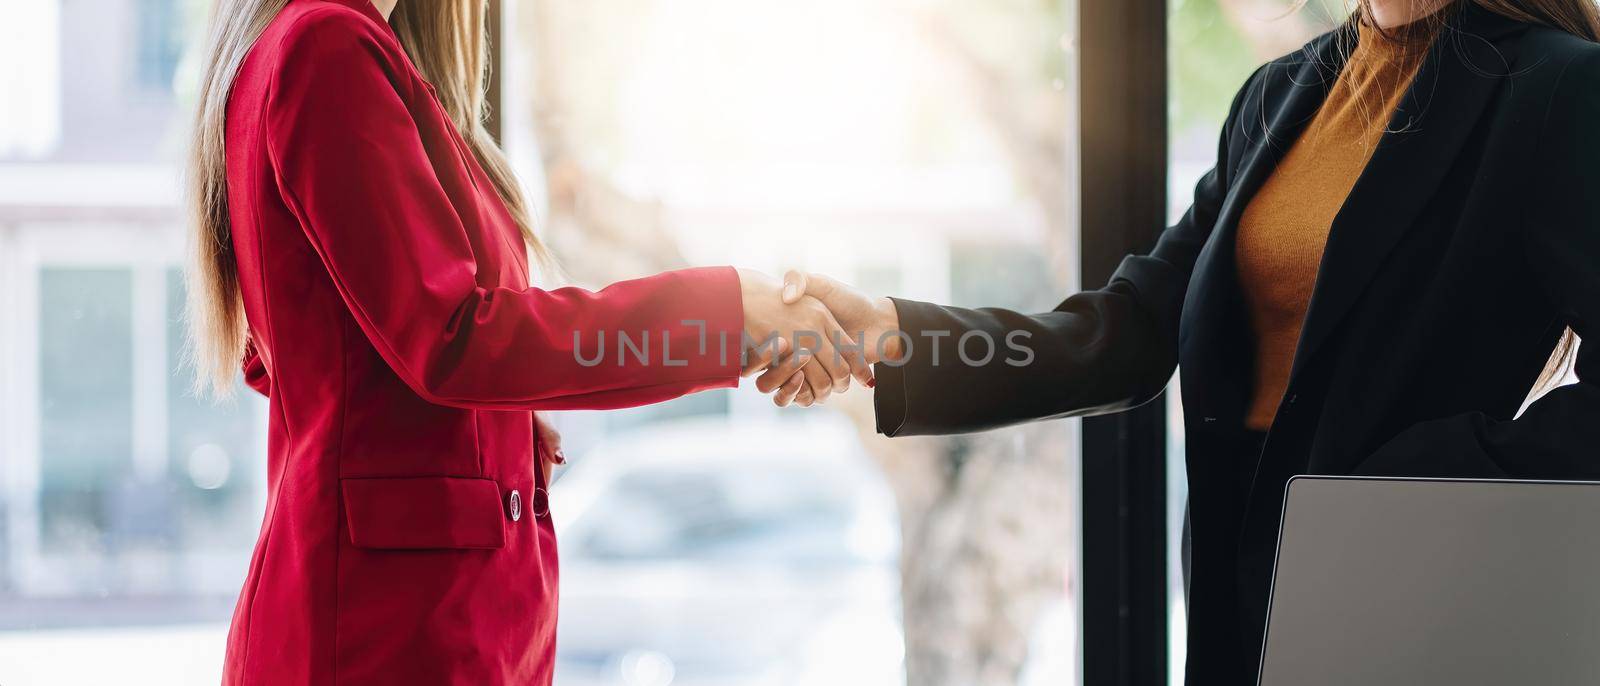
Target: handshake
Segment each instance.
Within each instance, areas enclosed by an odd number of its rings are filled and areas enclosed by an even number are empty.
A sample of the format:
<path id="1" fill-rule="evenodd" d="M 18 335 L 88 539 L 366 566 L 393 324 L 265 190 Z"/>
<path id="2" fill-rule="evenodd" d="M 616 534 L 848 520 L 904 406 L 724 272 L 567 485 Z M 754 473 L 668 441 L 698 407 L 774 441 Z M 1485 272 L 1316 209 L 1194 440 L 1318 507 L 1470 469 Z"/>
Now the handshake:
<path id="1" fill-rule="evenodd" d="M 782 282 L 755 271 L 739 269 L 745 324 L 742 376 L 758 375 L 755 386 L 763 393 L 769 393 L 780 408 L 793 403 L 804 407 L 824 402 L 830 394 L 848 391 L 852 379 L 870 388 L 875 384 L 871 365 L 882 360 L 897 361 L 905 348 L 894 303 L 887 297 L 874 298 L 826 276 L 789 271 Z"/>

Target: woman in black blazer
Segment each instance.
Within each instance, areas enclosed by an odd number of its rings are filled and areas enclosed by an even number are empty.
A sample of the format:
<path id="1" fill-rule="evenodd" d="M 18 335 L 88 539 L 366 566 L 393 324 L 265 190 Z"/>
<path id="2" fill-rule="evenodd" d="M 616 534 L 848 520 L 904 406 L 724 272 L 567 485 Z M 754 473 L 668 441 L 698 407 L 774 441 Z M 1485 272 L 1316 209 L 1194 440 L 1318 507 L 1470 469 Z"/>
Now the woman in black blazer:
<path id="1" fill-rule="evenodd" d="M 1030 420 L 1117 412 L 1155 399 L 1180 365 L 1186 429 L 1192 544 L 1188 678 L 1191 684 L 1253 684 L 1269 588 L 1277 519 L 1287 477 L 1301 473 L 1564 479 L 1600 477 L 1600 347 L 1583 345 L 1575 359 L 1580 382 L 1555 389 L 1516 415 L 1568 327 L 1581 336 L 1600 336 L 1600 50 L 1591 0 L 1458 0 L 1435 15 L 1441 22 L 1389 125 L 1331 225 L 1285 390 L 1266 435 L 1244 430 L 1255 352 L 1233 248 L 1241 215 L 1334 84 L 1358 31 L 1350 23 L 1255 71 L 1233 102 L 1213 169 L 1199 182 L 1191 208 L 1146 255 L 1128 256 L 1105 287 L 1071 296 L 1051 312 L 1031 315 L 866 296 L 826 277 L 791 275 L 791 293 L 821 297 L 848 330 L 863 331 L 894 364 L 878 364 L 875 400 L 879 432 L 893 437 L 979 431 Z M 982 365 L 959 359 L 957 342 L 974 331 L 999 344 L 999 353 Z M 798 389 L 764 378 L 759 385 L 785 403 Z"/>

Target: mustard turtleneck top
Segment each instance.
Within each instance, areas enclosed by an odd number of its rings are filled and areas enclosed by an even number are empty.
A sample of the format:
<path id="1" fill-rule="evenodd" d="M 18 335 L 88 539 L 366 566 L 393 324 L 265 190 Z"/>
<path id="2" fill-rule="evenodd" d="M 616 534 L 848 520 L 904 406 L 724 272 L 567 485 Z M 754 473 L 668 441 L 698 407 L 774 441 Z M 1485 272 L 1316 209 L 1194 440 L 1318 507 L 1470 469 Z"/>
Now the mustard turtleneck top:
<path id="1" fill-rule="evenodd" d="M 1369 160 L 1425 54 L 1416 41 L 1393 42 L 1363 23 L 1358 27 L 1359 39 L 1323 105 L 1245 208 L 1239 221 L 1235 248 L 1238 274 L 1256 344 L 1252 400 L 1245 419 L 1246 428 L 1263 432 L 1271 426 L 1286 389 L 1300 333 L 1314 287 L 1331 224 Z"/>

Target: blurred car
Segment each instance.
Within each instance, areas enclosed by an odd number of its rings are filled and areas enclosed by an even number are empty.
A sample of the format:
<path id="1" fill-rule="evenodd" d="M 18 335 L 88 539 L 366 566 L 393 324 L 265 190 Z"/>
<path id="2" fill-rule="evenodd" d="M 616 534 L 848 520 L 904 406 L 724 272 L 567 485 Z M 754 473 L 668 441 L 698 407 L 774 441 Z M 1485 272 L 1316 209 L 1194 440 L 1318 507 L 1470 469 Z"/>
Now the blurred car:
<path id="1" fill-rule="evenodd" d="M 897 559 L 899 531 L 893 498 L 850 425 L 838 418 L 819 417 L 805 421 L 751 425 L 720 420 L 692 420 L 653 425 L 618 436 L 576 460 L 551 491 L 562 560 L 557 686 L 778 686 L 902 684 L 904 674 Z"/>

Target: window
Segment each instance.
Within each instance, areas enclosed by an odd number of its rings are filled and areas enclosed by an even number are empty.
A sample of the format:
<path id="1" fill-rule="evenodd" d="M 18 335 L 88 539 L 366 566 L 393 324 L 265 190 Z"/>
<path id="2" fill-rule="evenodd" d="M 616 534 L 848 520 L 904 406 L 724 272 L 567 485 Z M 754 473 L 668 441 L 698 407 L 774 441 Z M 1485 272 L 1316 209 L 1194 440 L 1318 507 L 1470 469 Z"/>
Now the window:
<path id="1" fill-rule="evenodd" d="M 191 371 L 182 361 L 182 282 L 173 255 L 129 245 L 136 228 L 110 226 L 97 230 L 35 224 L 10 231 L 19 259 L 6 265 L 8 279 L 28 301 L 7 324 L 9 385 L 7 431 L 21 444 L 39 448 L 9 456 L 6 488 L 10 543 L 36 542 L 32 553 L 15 554 L 8 584 L 26 595 L 52 596 L 194 592 L 234 594 L 238 579 L 205 571 L 206 555 L 221 550 L 232 556 L 247 553 L 259 515 L 261 401 L 251 395 L 231 405 L 213 405 L 190 394 Z M 151 560 L 177 574 L 128 575 L 123 564 L 133 560 Z M 85 249 L 82 241 L 119 240 L 124 244 Z M 19 535 L 23 522 L 34 523 Z"/>
<path id="2" fill-rule="evenodd" d="M 595 285 L 683 264 L 733 264 L 779 274 L 792 267 L 820 271 L 874 292 L 936 302 L 1048 310 L 1075 282 L 1070 221 L 1074 3 L 844 0 L 786 4 L 713 1 L 508 2 L 504 123 L 511 156 L 527 178 L 547 178 L 541 227 L 579 282 Z M 1075 512 L 1076 444 L 1071 422 L 1054 422 L 959 439 L 891 440 L 873 436 L 869 396 L 856 391 L 820 409 L 778 411 L 748 388 L 729 393 L 725 413 L 634 424 L 626 433 L 602 417 L 563 415 L 567 453 L 581 462 L 555 490 L 578 489 L 581 470 L 609 459 L 640 435 L 653 436 L 647 451 L 685 471 L 700 458 L 689 448 L 728 442 L 727 427 L 750 423 L 802 444 L 822 432 L 805 423 L 819 416 L 847 422 L 837 446 L 808 454 L 849 458 L 895 493 L 899 556 L 890 575 L 902 605 L 886 611 L 874 595 L 734 603 L 720 610 L 730 626 L 753 626 L 803 609 L 836 616 L 852 609 L 903 634 L 904 672 L 886 682 L 846 676 L 835 683 L 972 684 L 1003 674 L 1020 684 L 1067 684 L 1075 681 Z M 629 505 L 606 509 L 619 519 L 636 507 L 655 507 L 661 529 L 593 526 L 617 535 L 569 533 L 567 553 L 591 544 L 613 556 L 638 557 L 627 578 L 675 580 L 669 584 L 615 584 L 608 590 L 576 581 L 567 589 L 586 617 L 564 605 L 559 679 L 605 673 L 619 680 L 641 650 L 688 681 L 720 664 L 725 682 L 758 682 L 762 673 L 791 674 L 855 659 L 844 647 L 728 665 L 730 650 L 714 648 L 724 634 L 688 619 L 683 627 L 654 621 L 686 589 L 718 583 L 719 571 L 652 552 L 685 535 L 720 528 L 713 551 L 730 567 L 760 556 L 737 532 L 760 531 L 785 547 L 817 534 L 770 525 L 747 527 L 721 496 L 785 481 L 746 472 L 726 483 L 688 474 L 671 484 L 651 471 L 661 495 L 619 498 Z M 585 631 L 588 625 L 631 627 L 628 632 Z"/>
<path id="3" fill-rule="evenodd" d="M 186 119 L 173 88 L 177 64 L 196 41 L 205 4 L 176 0 L 120 0 L 90 3 L 43 0 L 0 7 L 0 31 L 15 30 L 27 55 L 18 80 L 0 78 L 0 318 L 0 683 L 25 685 L 106 681 L 158 684 L 215 683 L 229 616 L 261 521 L 264 498 L 264 403 L 251 393 L 218 407 L 190 395 L 191 372 L 182 364 L 182 282 L 178 269 L 183 249 L 176 166 Z"/>
<path id="4" fill-rule="evenodd" d="M 138 0 L 136 7 L 137 34 L 134 42 L 136 47 L 136 82 L 147 88 L 166 90 L 171 89 L 173 76 L 183 50 L 183 27 L 178 0 Z"/>
<path id="5" fill-rule="evenodd" d="M 850 0 L 781 4 L 715 0 L 504 1 L 500 115 L 509 152 L 540 209 L 539 227 L 577 283 L 592 286 L 679 266 L 729 263 L 780 274 L 787 268 L 816 269 L 875 292 L 939 302 L 1049 308 L 1077 279 L 1072 255 L 1073 3 Z M 0 7 L 0 27 L 28 26 L 27 49 L 56 57 L 20 81 L 0 79 L 0 437 L 0 682 L 10 685 L 112 681 L 169 685 L 216 683 L 227 625 L 264 512 L 265 401 L 246 390 L 224 406 L 194 399 L 182 357 L 183 239 L 177 175 L 188 117 L 185 97 L 208 3 L 179 0 L 38 1 Z M 748 387 L 617 413 L 559 413 L 571 467 L 551 493 L 556 514 L 571 513 L 558 683 L 754 683 L 778 673 L 805 683 L 966 685 L 998 672 L 1021 685 L 1074 683 L 1076 670 L 1076 423 L 1058 422 L 951 440 L 890 441 L 871 435 L 870 395 L 858 391 L 821 409 L 779 411 Z"/>
<path id="6" fill-rule="evenodd" d="M 130 531 L 111 532 L 114 525 L 128 520 L 119 510 L 131 502 L 123 493 L 136 485 L 133 472 L 132 314 L 130 269 L 45 268 L 39 272 L 39 347 L 40 539 L 45 551 L 95 550 L 111 537 L 130 545 L 138 543 Z"/>
<path id="7" fill-rule="evenodd" d="M 634 562 L 679 559 L 722 561 L 737 564 L 763 560 L 786 564 L 809 564 L 850 559 L 850 526 L 855 516 L 850 500 L 839 496 L 818 471 L 777 467 L 757 469 L 734 464 L 724 464 L 709 468 L 678 467 L 642 469 L 620 476 L 586 512 L 592 518 L 577 530 L 573 551 L 580 558 Z"/>

